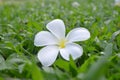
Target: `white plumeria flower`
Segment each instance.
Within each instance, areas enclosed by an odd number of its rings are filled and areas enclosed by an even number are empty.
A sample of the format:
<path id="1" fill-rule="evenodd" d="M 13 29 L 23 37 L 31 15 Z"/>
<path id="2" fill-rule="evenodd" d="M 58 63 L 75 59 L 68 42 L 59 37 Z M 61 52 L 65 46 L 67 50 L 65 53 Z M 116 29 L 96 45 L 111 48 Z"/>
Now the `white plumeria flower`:
<path id="1" fill-rule="evenodd" d="M 87 29 L 83 28 L 76 28 L 72 30 L 68 33 L 66 37 L 65 36 L 65 26 L 63 21 L 59 19 L 56 19 L 52 21 L 47 24 L 47 26 L 46 26 L 49 31 L 43 31 L 39 32 L 35 35 L 34 44 L 36 46 L 46 46 L 39 51 L 37 56 L 43 66 L 51 66 L 55 61 L 59 53 L 60 53 L 60 54 L 64 59 L 69 61 L 69 56 L 71 55 L 74 60 L 80 57 L 83 53 L 83 48 L 79 45 L 73 42 L 79 41 L 83 41 L 88 39 L 89 37 L 90 39 L 90 33 Z"/>

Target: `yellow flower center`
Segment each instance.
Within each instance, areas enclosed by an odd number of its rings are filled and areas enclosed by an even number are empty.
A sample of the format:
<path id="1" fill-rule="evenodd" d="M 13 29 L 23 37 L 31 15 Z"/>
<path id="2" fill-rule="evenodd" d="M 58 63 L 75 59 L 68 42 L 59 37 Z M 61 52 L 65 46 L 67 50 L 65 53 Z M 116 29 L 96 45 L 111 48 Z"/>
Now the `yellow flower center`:
<path id="1" fill-rule="evenodd" d="M 64 48 L 66 44 L 66 40 L 65 39 L 61 39 L 59 43 L 59 47 L 62 48 Z"/>

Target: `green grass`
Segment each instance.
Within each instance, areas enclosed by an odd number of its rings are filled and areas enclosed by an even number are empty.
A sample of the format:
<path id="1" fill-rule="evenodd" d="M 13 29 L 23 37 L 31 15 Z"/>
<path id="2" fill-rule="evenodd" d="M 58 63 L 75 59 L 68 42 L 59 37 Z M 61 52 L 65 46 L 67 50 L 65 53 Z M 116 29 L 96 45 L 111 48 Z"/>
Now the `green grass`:
<path id="1" fill-rule="evenodd" d="M 16 1 L 15 2 L 12 0 L 13 2 L 8 1 L 4 1 L 0 2 L 0 80 L 120 80 L 120 25 L 120 7 L 114 6 L 114 2 L 113 0 L 48 0 L 18 1 L 20 2 Z M 65 23 L 67 30 L 67 32 L 74 28 L 79 26 L 87 28 L 90 32 L 92 37 L 88 40 L 83 42 L 78 42 L 82 47 L 83 45 L 84 52 L 82 57 L 75 61 L 74 62 L 71 58 L 70 62 L 68 62 L 59 57 L 56 61 L 51 67 L 47 68 L 43 68 L 36 56 L 38 51 L 42 48 L 40 47 L 36 47 L 33 45 L 34 41 L 34 37 L 37 32 L 44 30 L 46 30 L 46 24 L 50 21 L 57 18 L 62 19 Z M 75 6 L 71 5 L 76 1 L 79 3 L 79 6 Z"/>

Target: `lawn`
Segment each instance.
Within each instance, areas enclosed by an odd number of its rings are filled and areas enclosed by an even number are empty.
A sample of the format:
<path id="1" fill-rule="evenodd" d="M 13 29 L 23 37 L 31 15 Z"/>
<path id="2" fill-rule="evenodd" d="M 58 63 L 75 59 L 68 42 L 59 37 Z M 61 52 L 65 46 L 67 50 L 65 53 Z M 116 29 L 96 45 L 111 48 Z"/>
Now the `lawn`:
<path id="1" fill-rule="evenodd" d="M 114 5 L 114 1 L 112 0 L 24 0 L 0 0 L 0 80 L 120 80 L 120 7 Z M 60 19 L 64 21 L 66 27 L 67 33 L 74 28 L 83 27 L 89 30 L 91 36 L 88 40 L 84 41 L 77 42 L 77 44 L 81 45 L 83 48 L 83 55 L 79 58 L 77 60 L 73 60 L 71 56 L 69 61 L 64 60 L 60 55 L 57 58 L 57 59 L 53 65 L 49 67 L 43 67 L 40 61 L 38 60 L 37 55 L 38 51 L 44 47 L 36 47 L 34 44 L 34 39 L 36 34 L 40 31 L 47 30 L 46 28 L 46 24 L 53 20 L 56 19 Z"/>

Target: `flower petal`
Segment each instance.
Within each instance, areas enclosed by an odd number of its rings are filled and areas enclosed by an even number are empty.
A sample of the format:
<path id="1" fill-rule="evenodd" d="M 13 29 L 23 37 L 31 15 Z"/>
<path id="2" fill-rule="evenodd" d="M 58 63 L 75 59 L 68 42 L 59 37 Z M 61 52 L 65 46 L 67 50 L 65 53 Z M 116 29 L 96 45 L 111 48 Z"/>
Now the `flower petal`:
<path id="1" fill-rule="evenodd" d="M 63 21 L 59 19 L 56 19 L 52 21 L 47 24 L 47 26 L 46 26 L 49 31 L 51 31 L 51 33 L 53 33 L 58 39 L 65 38 L 65 26 Z"/>
<path id="2" fill-rule="evenodd" d="M 68 33 L 68 34 L 66 38 L 69 42 L 83 41 L 89 39 L 90 37 L 90 32 L 85 28 L 77 28 L 75 29 L 74 29 Z"/>
<path id="3" fill-rule="evenodd" d="M 59 50 L 57 46 L 47 46 L 43 48 L 39 51 L 37 56 L 43 66 L 48 66 L 52 65 L 55 61 L 57 57 Z"/>
<path id="4" fill-rule="evenodd" d="M 67 44 L 65 48 L 61 49 L 60 50 L 61 57 L 62 56 L 65 60 L 69 60 L 70 54 L 72 56 L 73 60 L 74 60 L 80 57 L 81 55 L 82 57 L 83 49 L 80 45 L 74 43 L 70 43 L 68 44 Z"/>
<path id="5" fill-rule="evenodd" d="M 40 32 L 35 35 L 34 44 L 36 46 L 41 46 L 50 45 L 57 44 L 57 38 L 49 32 L 47 31 L 42 31 Z"/>

